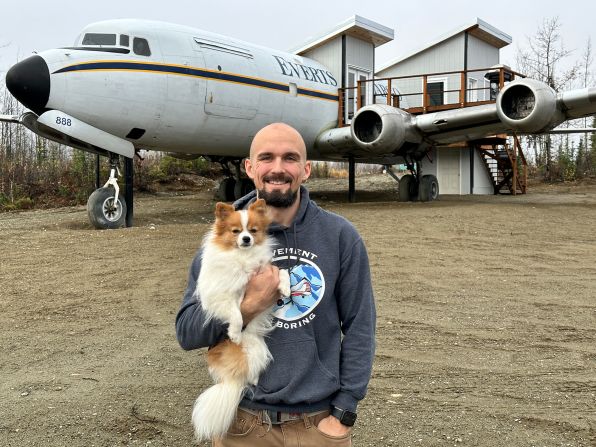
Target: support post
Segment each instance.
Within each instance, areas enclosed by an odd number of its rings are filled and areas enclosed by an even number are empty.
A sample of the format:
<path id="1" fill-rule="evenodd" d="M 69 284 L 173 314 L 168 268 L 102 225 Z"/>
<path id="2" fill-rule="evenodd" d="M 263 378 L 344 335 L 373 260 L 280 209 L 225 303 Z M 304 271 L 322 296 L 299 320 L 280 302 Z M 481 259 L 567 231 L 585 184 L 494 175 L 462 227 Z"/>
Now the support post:
<path id="1" fill-rule="evenodd" d="M 133 160 L 132 158 L 124 157 L 124 161 L 125 191 L 125 199 L 127 207 L 126 220 L 126 227 L 133 227 L 133 179 L 134 175 Z"/>
<path id="2" fill-rule="evenodd" d="M 461 72 L 460 83 L 460 93 L 459 97 L 460 107 L 465 107 L 467 99 L 466 100 L 467 94 L 466 96 L 467 91 L 466 84 L 466 72 Z"/>
<path id="3" fill-rule="evenodd" d="M 392 99 L 391 101 L 392 95 L 392 80 L 390 79 L 388 79 L 387 96 L 387 105 L 392 105 Z"/>
<path id="4" fill-rule="evenodd" d="M 427 80 L 428 82 L 427 75 L 423 75 L 423 102 L 422 100 L 423 107 L 423 113 L 426 113 L 429 104 L 428 91 Z"/>
<path id="5" fill-rule="evenodd" d="M 101 185 L 100 184 L 100 155 L 96 153 L 95 158 L 95 189 L 99 189 Z"/>
<path id="6" fill-rule="evenodd" d="M 349 187 L 348 198 L 350 203 L 354 203 L 355 201 L 355 162 L 354 158 L 351 154 L 349 157 L 349 173 L 348 171 L 349 177 Z"/>

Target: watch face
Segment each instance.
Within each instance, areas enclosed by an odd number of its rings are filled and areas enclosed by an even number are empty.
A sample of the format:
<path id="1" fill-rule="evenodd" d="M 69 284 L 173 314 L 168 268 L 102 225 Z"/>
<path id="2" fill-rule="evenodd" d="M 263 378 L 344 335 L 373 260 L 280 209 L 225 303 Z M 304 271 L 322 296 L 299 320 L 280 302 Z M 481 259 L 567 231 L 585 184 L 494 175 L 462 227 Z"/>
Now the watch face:
<path id="1" fill-rule="evenodd" d="M 344 411 L 342 416 L 340 420 L 341 423 L 347 426 L 353 426 L 355 423 L 357 416 L 357 414 L 349 411 Z"/>

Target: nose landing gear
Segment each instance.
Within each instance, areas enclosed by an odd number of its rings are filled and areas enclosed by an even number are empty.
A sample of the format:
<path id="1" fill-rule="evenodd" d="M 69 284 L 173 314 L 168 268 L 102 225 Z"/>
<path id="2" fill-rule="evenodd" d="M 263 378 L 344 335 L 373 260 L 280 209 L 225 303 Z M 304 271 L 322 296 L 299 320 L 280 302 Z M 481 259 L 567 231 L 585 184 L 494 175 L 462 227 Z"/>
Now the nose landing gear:
<path id="1" fill-rule="evenodd" d="M 117 182 L 120 172 L 118 160 L 118 155 L 110 157 L 110 174 L 109 178 L 103 187 L 96 189 L 90 196 L 87 203 L 87 210 L 89 219 L 92 225 L 98 229 L 114 229 L 119 228 L 125 225 L 127 221 L 128 210 L 126 202 L 120 193 L 120 189 Z"/>

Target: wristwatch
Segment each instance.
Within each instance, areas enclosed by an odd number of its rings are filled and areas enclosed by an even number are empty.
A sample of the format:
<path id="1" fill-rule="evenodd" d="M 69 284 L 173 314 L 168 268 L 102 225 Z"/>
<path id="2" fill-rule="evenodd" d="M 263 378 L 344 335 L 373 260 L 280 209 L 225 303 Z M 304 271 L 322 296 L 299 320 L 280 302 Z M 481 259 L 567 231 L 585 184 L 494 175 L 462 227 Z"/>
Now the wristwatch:
<path id="1" fill-rule="evenodd" d="M 356 413 L 333 406 L 332 405 L 330 414 L 338 419 L 344 425 L 350 427 L 354 425 L 357 417 Z"/>

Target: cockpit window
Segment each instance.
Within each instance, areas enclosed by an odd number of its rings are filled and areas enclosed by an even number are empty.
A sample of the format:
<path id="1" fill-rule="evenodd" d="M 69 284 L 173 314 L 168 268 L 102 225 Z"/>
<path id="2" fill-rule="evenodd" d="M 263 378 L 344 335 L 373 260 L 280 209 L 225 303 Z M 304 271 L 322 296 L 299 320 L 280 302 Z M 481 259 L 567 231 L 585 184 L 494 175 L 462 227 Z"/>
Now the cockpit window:
<path id="1" fill-rule="evenodd" d="M 145 56 L 150 56 L 151 54 L 150 48 L 147 40 L 143 38 L 138 38 L 136 36 L 133 40 L 133 50 L 135 54 Z"/>
<path id="2" fill-rule="evenodd" d="M 129 36 L 127 35 L 120 35 L 120 46 L 127 47 L 129 47 Z"/>
<path id="3" fill-rule="evenodd" d="M 82 45 L 95 45 L 112 46 L 116 46 L 116 34 L 89 33 L 86 33 L 83 39 Z"/>

